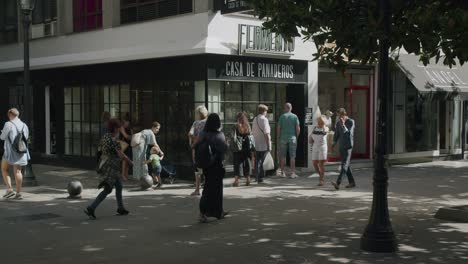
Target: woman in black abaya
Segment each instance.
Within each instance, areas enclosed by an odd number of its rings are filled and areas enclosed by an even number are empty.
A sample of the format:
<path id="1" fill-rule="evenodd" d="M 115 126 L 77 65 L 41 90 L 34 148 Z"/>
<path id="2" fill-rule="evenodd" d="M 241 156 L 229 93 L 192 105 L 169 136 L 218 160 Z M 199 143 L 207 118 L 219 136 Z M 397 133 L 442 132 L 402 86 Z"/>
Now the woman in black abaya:
<path id="1" fill-rule="evenodd" d="M 225 174 L 224 163 L 223 165 L 225 153 L 228 147 L 224 134 L 220 132 L 221 124 L 220 117 L 214 113 L 209 115 L 204 129 L 200 136 L 200 138 L 195 146 L 208 143 L 211 147 L 214 158 L 213 164 L 203 170 L 205 177 L 205 182 L 203 192 L 200 201 L 200 222 L 207 222 L 207 217 L 215 217 L 222 220 L 228 213 L 223 208 L 223 179 Z"/>

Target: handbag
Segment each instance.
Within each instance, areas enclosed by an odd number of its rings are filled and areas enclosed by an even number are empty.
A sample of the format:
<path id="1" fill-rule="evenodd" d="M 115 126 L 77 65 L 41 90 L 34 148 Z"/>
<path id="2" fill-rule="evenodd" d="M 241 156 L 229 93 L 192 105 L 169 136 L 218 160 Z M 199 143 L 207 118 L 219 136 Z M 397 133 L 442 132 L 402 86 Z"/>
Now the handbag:
<path id="1" fill-rule="evenodd" d="M 272 158 L 271 152 L 267 152 L 265 159 L 263 163 L 263 170 L 266 171 L 270 171 L 275 169 L 273 157 Z"/>
<path id="2" fill-rule="evenodd" d="M 237 129 L 235 126 L 233 130 L 234 130 L 231 142 L 231 144 L 229 144 L 230 148 L 232 152 L 241 152 L 243 148 L 243 141 L 242 137 L 238 137 L 237 134 Z"/>
<path id="3" fill-rule="evenodd" d="M 142 142 L 142 133 L 140 132 L 138 133 L 137 133 L 132 136 L 131 143 L 130 142 L 131 146 L 131 147 L 135 147 L 140 145 Z"/>
<path id="4" fill-rule="evenodd" d="M 249 142 L 249 151 L 253 151 L 251 152 L 255 151 L 255 141 L 254 136 L 250 134 L 247 138 Z"/>
<path id="5" fill-rule="evenodd" d="M 102 174 L 103 170 L 102 170 L 105 164 L 108 160 L 108 156 L 106 155 L 102 155 L 102 152 L 101 154 L 96 171 L 98 174 Z"/>

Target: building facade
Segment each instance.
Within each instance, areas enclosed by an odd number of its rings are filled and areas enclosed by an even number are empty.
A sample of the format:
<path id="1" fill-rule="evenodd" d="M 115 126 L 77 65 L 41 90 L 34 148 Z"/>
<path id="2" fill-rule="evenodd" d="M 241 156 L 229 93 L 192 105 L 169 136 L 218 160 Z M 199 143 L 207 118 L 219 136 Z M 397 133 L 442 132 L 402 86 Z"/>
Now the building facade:
<path id="1" fill-rule="evenodd" d="M 231 13 L 234 1 L 192 0 L 63 0 L 37 0 L 31 33 L 31 78 L 34 94 L 34 122 L 33 147 L 35 156 L 74 164 L 93 166 L 102 127 L 101 114 L 108 111 L 115 118 L 130 120 L 134 127 L 148 128 L 154 120 L 163 124 L 157 139 L 169 159 L 181 167 L 189 168 L 191 163 L 187 133 L 194 119 L 194 108 L 198 105 L 206 105 L 209 111 L 220 114 L 225 132 L 231 129 L 237 112 L 247 112 L 252 122 L 258 103 L 267 104 L 270 108 L 268 115 L 273 132 L 285 101 L 292 102 L 295 112 L 300 118 L 303 131 L 298 148 L 298 164 L 307 167 L 307 124 L 311 124 L 311 114 L 317 111 L 318 65 L 310 60 L 316 46 L 311 42 L 304 42 L 299 38 L 289 42 L 280 36 L 262 28 L 262 22 L 246 14 Z M 15 106 L 21 109 L 24 95 L 22 85 L 22 55 L 21 30 L 16 0 L 4 0 L 6 8 L 1 10 L 9 15 L 0 26 L 0 85 L 4 91 L 0 104 L 3 110 Z M 13 28 L 13 20 L 17 21 L 17 27 Z"/>
<path id="2" fill-rule="evenodd" d="M 97 145 L 101 136 L 101 113 L 108 112 L 116 118 L 129 120 L 136 128 L 147 128 L 154 120 L 163 124 L 158 140 L 170 160 L 184 168 L 189 168 L 191 163 L 187 132 L 194 119 L 194 107 L 205 104 L 210 111 L 221 115 L 224 130 L 228 132 L 234 123 L 236 112 L 247 112 L 252 122 L 258 103 L 267 104 L 270 108 L 268 115 L 275 140 L 276 122 L 282 112 L 283 103 L 289 101 L 301 121 L 302 131 L 298 148 L 298 165 L 311 168 L 308 154 L 311 149 L 307 142 L 308 131 L 317 115 L 344 107 L 356 121 L 354 159 L 372 160 L 375 143 L 377 65 L 353 65 L 343 73 L 321 66 L 311 59 L 316 50 L 314 43 L 297 38 L 289 41 L 261 27 L 262 21 L 253 18 L 243 0 L 38 0 L 32 18 L 30 50 L 34 104 L 33 147 L 35 157 L 82 166 L 93 167 Z M 390 159 L 412 161 L 462 157 L 467 147 L 468 104 L 464 101 L 468 72 L 465 67 L 457 66 L 460 73 L 434 62 L 424 68 L 412 55 L 393 68 L 392 88 L 389 92 L 388 148 Z M 2 92 L 0 99 L 0 112 L 14 106 L 21 109 L 24 99 L 22 74 L 23 64 L 21 19 L 16 0 L 3 0 L 0 4 L 0 85 Z M 339 161 L 338 153 L 329 151 L 329 161 Z M 5 121 L 6 116 L 0 115 L 0 121 Z"/>

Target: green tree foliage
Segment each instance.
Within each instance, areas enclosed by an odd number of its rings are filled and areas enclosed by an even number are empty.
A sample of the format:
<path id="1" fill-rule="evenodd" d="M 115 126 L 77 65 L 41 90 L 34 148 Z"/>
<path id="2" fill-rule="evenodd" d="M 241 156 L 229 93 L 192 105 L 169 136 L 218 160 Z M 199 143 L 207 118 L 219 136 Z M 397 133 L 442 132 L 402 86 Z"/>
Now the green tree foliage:
<path id="1" fill-rule="evenodd" d="M 452 66 L 458 61 L 462 64 L 468 60 L 468 0 L 388 0 L 391 7 L 391 34 L 384 34 L 382 23 L 382 13 L 379 0 L 247 0 L 254 9 L 256 15 L 265 20 L 264 26 L 288 38 L 297 37 L 302 34 L 306 40 L 313 40 L 317 46 L 318 52 L 313 57 L 333 67 L 342 69 L 352 61 L 357 61 L 362 64 L 374 63 L 379 58 L 379 41 L 387 37 L 391 45 L 391 52 L 398 52 L 402 47 L 409 53 L 418 55 L 424 64 L 428 64 L 430 58 L 442 59 L 444 64 Z"/>

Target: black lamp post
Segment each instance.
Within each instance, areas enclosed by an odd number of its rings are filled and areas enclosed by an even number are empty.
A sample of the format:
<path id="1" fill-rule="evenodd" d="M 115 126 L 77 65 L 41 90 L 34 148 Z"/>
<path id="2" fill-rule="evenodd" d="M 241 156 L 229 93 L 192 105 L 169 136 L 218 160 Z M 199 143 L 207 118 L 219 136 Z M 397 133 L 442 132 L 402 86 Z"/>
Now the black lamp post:
<path id="1" fill-rule="evenodd" d="M 377 130 L 376 157 L 374 161 L 373 192 L 373 198 L 372 209 L 369 222 L 361 238 L 361 249 L 372 252 L 395 252 L 398 248 L 396 239 L 391 225 L 388 208 L 388 171 L 386 165 L 386 147 L 387 141 L 386 132 L 387 110 L 387 94 L 389 90 L 389 54 L 390 42 L 388 38 L 390 37 L 390 17 L 391 13 L 389 0 L 380 0 L 381 15 L 383 13 L 383 29 L 385 33 L 384 37 L 380 39 L 379 79 L 378 92 L 378 111 Z"/>
<path id="2" fill-rule="evenodd" d="M 34 8 L 36 0 L 19 0 L 22 15 L 23 27 L 24 60 L 24 85 L 23 118 L 24 122 L 31 128 L 33 127 L 33 116 L 32 111 L 33 97 L 32 88 L 30 84 L 30 75 L 29 52 L 29 30 L 31 22 L 31 15 Z M 28 186 L 36 186 L 37 182 L 30 161 L 24 170 L 24 174 L 23 185 Z"/>

